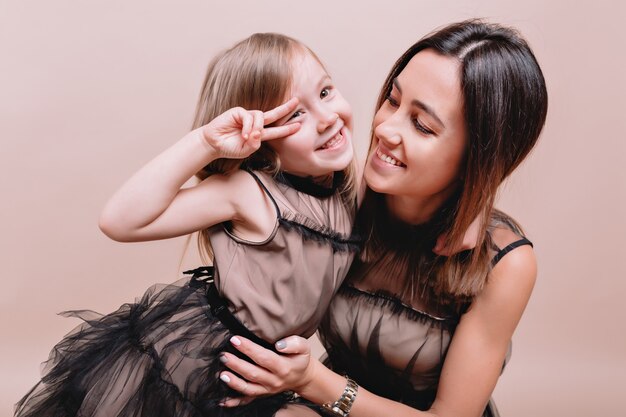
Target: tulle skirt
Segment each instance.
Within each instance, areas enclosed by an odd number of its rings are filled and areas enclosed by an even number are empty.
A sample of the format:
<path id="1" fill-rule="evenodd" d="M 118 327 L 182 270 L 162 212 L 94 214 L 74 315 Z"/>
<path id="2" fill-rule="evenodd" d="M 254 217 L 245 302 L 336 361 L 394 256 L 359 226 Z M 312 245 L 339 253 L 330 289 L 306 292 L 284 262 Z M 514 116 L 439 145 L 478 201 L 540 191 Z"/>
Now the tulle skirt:
<path id="1" fill-rule="evenodd" d="M 138 417 L 271 416 L 290 400 L 287 393 L 259 399 L 245 406 L 232 408 L 219 407 L 219 402 L 226 397 L 239 396 L 219 380 L 219 372 L 225 369 L 218 357 L 224 351 L 234 352 L 229 340 L 233 333 L 212 314 L 206 295 L 207 283 L 194 277 L 182 280 L 170 285 L 155 285 L 134 303 L 125 304 L 111 314 L 101 315 L 89 310 L 63 312 L 63 316 L 80 318 L 84 321 L 54 347 L 44 367 L 42 379 L 15 405 L 15 415 L 19 417 L 62 417 L 69 416 L 92 417 Z"/>

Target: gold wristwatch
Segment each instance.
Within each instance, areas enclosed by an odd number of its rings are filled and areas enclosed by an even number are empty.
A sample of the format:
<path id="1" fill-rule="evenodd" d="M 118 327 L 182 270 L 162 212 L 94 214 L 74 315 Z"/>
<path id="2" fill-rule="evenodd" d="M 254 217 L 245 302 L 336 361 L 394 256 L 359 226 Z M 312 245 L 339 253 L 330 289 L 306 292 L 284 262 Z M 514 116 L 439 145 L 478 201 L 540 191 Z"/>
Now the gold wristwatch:
<path id="1" fill-rule="evenodd" d="M 358 384 L 347 376 L 346 377 L 347 384 L 342 394 L 338 400 L 332 403 L 328 403 L 321 405 L 324 409 L 329 411 L 335 415 L 339 417 L 348 417 L 349 413 L 354 402 L 356 398 L 358 390 Z"/>

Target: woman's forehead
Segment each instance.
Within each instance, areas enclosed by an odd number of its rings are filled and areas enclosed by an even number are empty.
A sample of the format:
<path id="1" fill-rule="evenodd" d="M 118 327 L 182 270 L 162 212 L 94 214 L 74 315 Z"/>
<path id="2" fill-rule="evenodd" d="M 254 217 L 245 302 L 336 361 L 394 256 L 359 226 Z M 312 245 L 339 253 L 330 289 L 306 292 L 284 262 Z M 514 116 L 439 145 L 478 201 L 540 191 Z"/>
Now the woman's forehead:
<path id="1" fill-rule="evenodd" d="M 426 49 L 416 54 L 393 82 L 402 91 L 403 99 L 416 100 L 426 104 L 437 112 L 440 118 L 450 119 L 455 117 L 455 114 L 459 112 L 463 101 L 460 78 L 461 63 L 457 59 L 439 54 L 430 49 Z"/>

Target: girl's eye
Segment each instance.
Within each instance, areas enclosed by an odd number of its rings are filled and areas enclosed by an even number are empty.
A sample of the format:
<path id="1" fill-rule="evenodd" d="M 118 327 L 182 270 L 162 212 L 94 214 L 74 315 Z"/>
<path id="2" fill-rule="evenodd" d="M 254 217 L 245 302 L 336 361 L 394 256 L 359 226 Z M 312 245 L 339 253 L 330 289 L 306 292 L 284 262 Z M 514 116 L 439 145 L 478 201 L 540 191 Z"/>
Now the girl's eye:
<path id="1" fill-rule="evenodd" d="M 288 121 L 298 117 L 302 115 L 304 113 L 300 110 L 298 110 L 292 114 L 289 118 Z"/>
<path id="2" fill-rule="evenodd" d="M 330 87 L 325 87 L 325 88 L 321 90 L 320 94 L 320 98 L 324 99 L 330 95 Z"/>
<path id="3" fill-rule="evenodd" d="M 424 134 L 428 135 L 432 135 L 435 133 L 434 132 L 421 123 L 418 118 L 414 118 L 413 121 L 413 123 L 416 129 Z"/>

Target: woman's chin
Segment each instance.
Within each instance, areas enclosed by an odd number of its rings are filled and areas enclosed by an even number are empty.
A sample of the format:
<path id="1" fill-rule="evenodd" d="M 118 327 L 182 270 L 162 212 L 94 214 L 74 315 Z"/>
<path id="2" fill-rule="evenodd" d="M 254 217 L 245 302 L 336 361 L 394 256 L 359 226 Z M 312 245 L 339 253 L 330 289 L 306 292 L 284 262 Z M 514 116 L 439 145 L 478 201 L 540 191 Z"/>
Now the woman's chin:
<path id="1" fill-rule="evenodd" d="M 388 181 L 386 181 L 379 175 L 374 171 L 371 168 L 368 163 L 365 168 L 363 175 L 365 183 L 370 189 L 378 193 L 382 193 L 384 194 L 388 193 L 389 189 L 388 185 Z"/>

